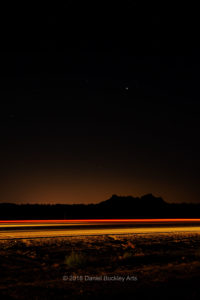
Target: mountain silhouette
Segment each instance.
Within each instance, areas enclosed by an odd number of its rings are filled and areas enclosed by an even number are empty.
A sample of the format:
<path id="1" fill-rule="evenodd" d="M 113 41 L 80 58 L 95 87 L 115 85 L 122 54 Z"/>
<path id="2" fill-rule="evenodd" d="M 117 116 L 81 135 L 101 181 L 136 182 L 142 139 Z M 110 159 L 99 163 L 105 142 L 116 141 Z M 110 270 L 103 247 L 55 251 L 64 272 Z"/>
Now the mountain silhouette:
<path id="1" fill-rule="evenodd" d="M 121 196 L 113 195 L 111 198 L 96 204 L 24 204 L 2 203 L 0 205 L 0 220 L 17 219 L 74 219 L 79 218 L 83 219 L 90 218 L 200 218 L 200 204 L 182 203 L 178 204 L 165 202 L 161 197 L 156 197 L 151 194 L 148 194 L 141 197 Z"/>

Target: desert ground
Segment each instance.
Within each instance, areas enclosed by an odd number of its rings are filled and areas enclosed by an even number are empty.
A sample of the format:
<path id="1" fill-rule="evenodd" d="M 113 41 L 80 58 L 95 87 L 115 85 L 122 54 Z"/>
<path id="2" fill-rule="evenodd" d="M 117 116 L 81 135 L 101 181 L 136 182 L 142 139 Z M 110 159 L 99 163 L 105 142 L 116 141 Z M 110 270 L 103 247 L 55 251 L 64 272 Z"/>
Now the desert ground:
<path id="1" fill-rule="evenodd" d="M 124 299 L 200 299 L 200 233 L 180 233 L 160 234 L 111 235 L 30 239 L 0 240 L 0 299 L 27 299 L 31 300 L 48 299 L 113 299 L 117 297 Z"/>

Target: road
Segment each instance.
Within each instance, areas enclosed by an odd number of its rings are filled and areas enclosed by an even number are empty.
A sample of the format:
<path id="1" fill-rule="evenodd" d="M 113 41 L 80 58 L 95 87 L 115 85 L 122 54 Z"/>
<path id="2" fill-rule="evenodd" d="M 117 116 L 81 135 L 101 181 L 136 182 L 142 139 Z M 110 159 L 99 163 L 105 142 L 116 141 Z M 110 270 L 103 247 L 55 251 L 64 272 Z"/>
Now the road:
<path id="1" fill-rule="evenodd" d="M 91 220 L 24 220 L 16 221 L 12 220 L 6 221 L 0 221 L 0 239 L 34 238 L 55 237 L 73 236 L 90 235 L 96 235 L 129 234 L 139 234 L 168 233 L 183 232 L 200 233 L 200 219 L 103 219 L 95 220 L 89 219 Z"/>

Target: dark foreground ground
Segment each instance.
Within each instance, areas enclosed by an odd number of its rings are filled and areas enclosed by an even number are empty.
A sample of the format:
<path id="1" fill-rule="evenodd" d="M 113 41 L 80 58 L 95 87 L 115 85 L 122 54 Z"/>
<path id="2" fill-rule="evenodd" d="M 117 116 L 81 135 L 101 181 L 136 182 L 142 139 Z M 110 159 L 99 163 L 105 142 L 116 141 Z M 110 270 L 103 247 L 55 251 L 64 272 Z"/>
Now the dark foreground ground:
<path id="1" fill-rule="evenodd" d="M 70 237 L 55 239 L 41 239 L 0 241 L 0 299 L 49 299 L 113 299 L 118 297 L 125 299 L 200 299 L 200 234 L 179 234 L 127 235 L 80 237 Z"/>

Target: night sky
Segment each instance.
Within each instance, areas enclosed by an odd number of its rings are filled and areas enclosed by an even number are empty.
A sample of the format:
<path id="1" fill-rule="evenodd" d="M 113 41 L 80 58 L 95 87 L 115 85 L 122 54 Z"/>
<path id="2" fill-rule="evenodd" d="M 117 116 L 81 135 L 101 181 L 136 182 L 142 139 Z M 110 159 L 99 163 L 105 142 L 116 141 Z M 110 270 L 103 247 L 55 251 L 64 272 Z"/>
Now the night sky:
<path id="1" fill-rule="evenodd" d="M 48 4 L 47 6 L 14 3 L 1 8 L 0 89 L 0 202 L 31 203 L 86 203 L 99 202 L 107 199 L 113 194 L 140 196 L 149 192 L 162 197 L 169 202 L 200 202 L 199 174 L 200 166 L 200 147 L 199 134 L 200 126 L 199 79 L 200 61 L 198 41 L 197 7 L 172 7 L 167 3 L 157 6 L 151 3 L 147 4 L 140 1 L 122 1 L 108 4 L 109 1 L 77 1 L 73 0 L 60 4 Z"/>

